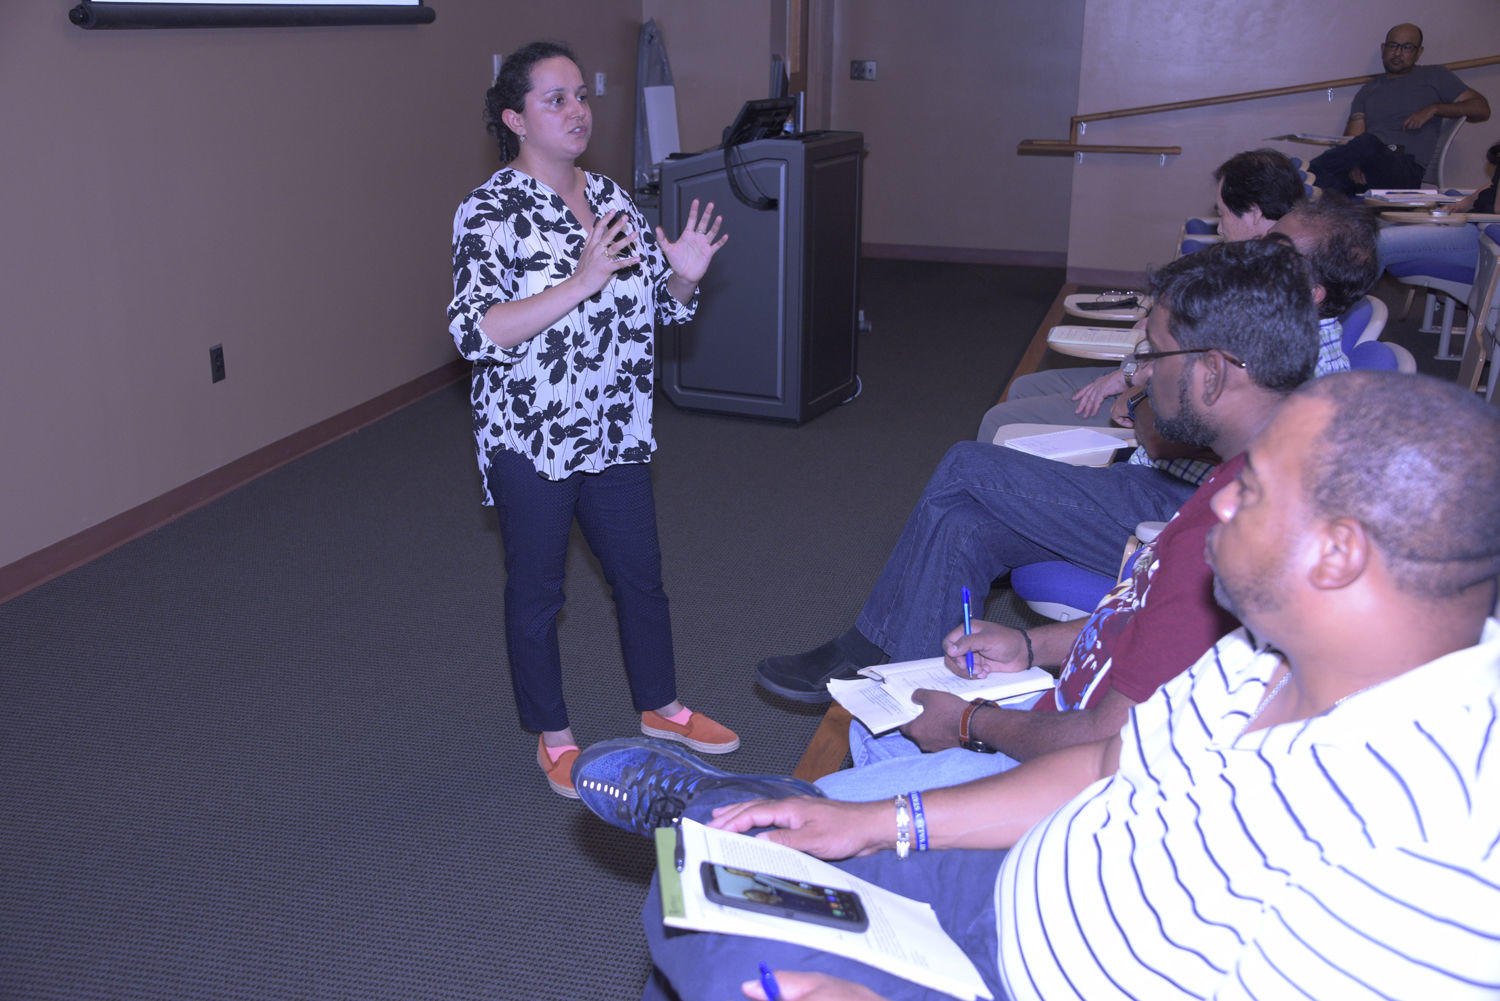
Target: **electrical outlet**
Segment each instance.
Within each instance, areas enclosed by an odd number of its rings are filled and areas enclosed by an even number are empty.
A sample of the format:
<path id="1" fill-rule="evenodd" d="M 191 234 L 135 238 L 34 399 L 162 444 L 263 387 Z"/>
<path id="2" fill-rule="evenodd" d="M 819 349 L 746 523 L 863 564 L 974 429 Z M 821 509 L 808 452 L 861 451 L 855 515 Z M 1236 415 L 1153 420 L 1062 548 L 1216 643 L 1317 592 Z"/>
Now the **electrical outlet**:
<path id="1" fill-rule="evenodd" d="M 606 93 L 607 78 L 605 72 L 595 72 L 595 83 L 592 96 L 603 97 Z"/>
<path id="2" fill-rule="evenodd" d="M 226 378 L 224 357 L 222 345 L 216 345 L 210 348 L 211 376 L 211 381 L 215 383 L 222 381 Z"/>
<path id="3" fill-rule="evenodd" d="M 877 64 L 875 60 L 852 60 L 850 74 L 850 80 L 865 80 L 872 81 L 876 80 Z"/>
<path id="4" fill-rule="evenodd" d="M 499 54 L 492 54 L 492 61 L 491 84 L 498 78 L 503 62 L 503 56 Z"/>

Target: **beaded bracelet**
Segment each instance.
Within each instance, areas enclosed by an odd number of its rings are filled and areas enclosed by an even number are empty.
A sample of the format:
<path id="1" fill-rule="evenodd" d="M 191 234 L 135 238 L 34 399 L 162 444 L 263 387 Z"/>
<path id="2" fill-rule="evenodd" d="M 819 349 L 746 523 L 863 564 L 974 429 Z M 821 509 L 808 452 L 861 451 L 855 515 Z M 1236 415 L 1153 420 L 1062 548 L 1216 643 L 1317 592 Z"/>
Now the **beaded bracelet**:
<path id="1" fill-rule="evenodd" d="M 908 857 L 911 841 L 911 816 L 909 811 L 906 797 L 897 795 L 895 799 L 896 817 L 896 826 L 897 830 L 895 846 L 898 859 L 904 860 Z"/>
<path id="2" fill-rule="evenodd" d="M 919 851 L 928 851 L 928 841 L 927 824 L 921 794 L 916 791 L 911 791 L 908 795 L 912 808 L 915 824 L 915 838 L 916 846 Z"/>

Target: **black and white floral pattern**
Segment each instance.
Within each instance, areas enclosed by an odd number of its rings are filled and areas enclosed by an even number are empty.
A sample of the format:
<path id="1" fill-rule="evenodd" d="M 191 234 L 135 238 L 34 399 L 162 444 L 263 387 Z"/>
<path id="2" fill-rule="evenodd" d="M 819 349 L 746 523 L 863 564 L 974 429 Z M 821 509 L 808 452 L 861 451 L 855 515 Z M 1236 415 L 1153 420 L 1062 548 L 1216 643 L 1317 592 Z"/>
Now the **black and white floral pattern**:
<path id="1" fill-rule="evenodd" d="M 513 348 L 502 348 L 483 335 L 479 322 L 493 303 L 525 299 L 571 276 L 588 235 L 557 193 L 545 184 L 519 171 L 504 167 L 462 201 L 454 220 L 453 251 L 454 297 L 448 308 L 450 331 L 460 353 L 474 363 L 471 402 L 482 484 L 496 448 L 528 456 L 540 474 L 552 480 L 621 463 L 646 462 L 655 448 L 652 430 L 654 326 L 691 318 L 697 298 L 684 307 L 664 287 L 671 272 L 644 218 L 624 191 L 604 176 L 587 172 L 585 188 L 590 210 L 599 218 L 624 210 L 638 235 L 642 263 L 617 273 L 602 292 L 585 301 L 547 330 Z M 484 504 L 494 504 L 484 486 Z"/>

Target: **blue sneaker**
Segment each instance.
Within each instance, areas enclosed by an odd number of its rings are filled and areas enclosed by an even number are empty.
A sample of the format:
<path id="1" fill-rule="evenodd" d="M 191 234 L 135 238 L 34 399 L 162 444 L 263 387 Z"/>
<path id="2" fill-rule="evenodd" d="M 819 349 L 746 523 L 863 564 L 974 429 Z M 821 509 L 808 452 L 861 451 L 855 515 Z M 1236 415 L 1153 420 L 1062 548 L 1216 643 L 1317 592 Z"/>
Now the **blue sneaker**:
<path id="1" fill-rule="evenodd" d="M 594 744 L 580 753 L 571 771 L 574 787 L 583 804 L 598 817 L 619 828 L 649 837 L 656 827 L 669 826 L 684 815 L 705 822 L 715 807 L 760 798 L 781 798 L 800 795 L 824 797 L 813 784 L 790 777 L 733 774 L 708 766 L 671 742 L 651 739 L 615 739 Z"/>

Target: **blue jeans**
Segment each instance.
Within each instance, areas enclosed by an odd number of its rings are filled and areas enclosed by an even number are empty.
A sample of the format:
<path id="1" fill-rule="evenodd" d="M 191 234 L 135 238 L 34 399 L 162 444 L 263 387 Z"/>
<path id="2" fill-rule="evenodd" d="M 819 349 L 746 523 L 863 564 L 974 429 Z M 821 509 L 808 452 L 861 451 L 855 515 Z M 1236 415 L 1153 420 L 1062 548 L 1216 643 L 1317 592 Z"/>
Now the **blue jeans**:
<path id="1" fill-rule="evenodd" d="M 562 687 L 556 620 L 564 602 L 563 583 L 569 538 L 575 517 L 612 590 L 626 671 L 636 712 L 658 709 L 675 700 L 675 676 L 668 604 L 661 580 L 661 564 L 649 464 L 614 465 L 599 473 L 577 473 L 557 482 L 540 476 L 526 457 L 501 450 L 493 459 L 486 478 L 496 505 L 504 551 L 506 641 L 520 725 L 529 730 L 562 730 L 569 725 Z"/>
<path id="2" fill-rule="evenodd" d="M 774 970 L 814 970 L 864 984 L 891 1001 L 938 1001 L 948 997 L 849 959 L 798 945 L 744 936 L 680 931 L 663 926 L 659 886 L 655 878 L 641 913 L 649 947 L 658 975 L 682 1001 L 726 1001 L 742 997 L 741 982 L 758 978 L 758 964 L 763 961 Z M 995 886 L 1005 851 L 947 851 L 915 852 L 904 862 L 888 851 L 839 863 L 840 868 L 901 895 L 930 903 L 943 927 L 974 964 L 997 1001 L 1009 998 L 999 978 Z M 662 1001 L 673 997 L 655 976 L 647 985 L 642 1001 Z"/>
<path id="3" fill-rule="evenodd" d="M 1120 463 L 1104 468 L 1080 467 L 1048 460 L 991 444 L 969 441 L 951 447 L 932 475 L 856 621 L 857 629 L 896 662 L 939 655 L 943 636 L 962 623 L 961 590 L 966 585 L 974 595 L 986 595 L 993 581 L 1019 565 L 1061 559 L 1113 578 L 1117 574 L 1125 542 L 1141 520 L 1167 521 L 1197 488 L 1154 468 Z"/>
<path id="4" fill-rule="evenodd" d="M 850 723 L 850 753 L 854 767 L 833 773 L 817 781 L 817 785 L 829 798 L 854 802 L 890 799 L 913 790 L 924 791 L 961 784 L 1009 770 L 1019 764 L 1016 760 L 1000 753 L 986 754 L 955 747 L 928 754 L 897 730 L 877 737 L 856 720 Z M 1026 711 L 1040 698 L 1052 698 L 1051 691 L 1004 706 L 1007 710 Z"/>
<path id="5" fill-rule="evenodd" d="M 1381 269 L 1395 269 L 1394 273 L 1400 276 L 1411 273 L 1404 265 L 1436 262 L 1444 270 L 1421 272 L 1460 281 L 1465 273 L 1471 283 L 1478 261 L 1479 227 L 1472 224 L 1444 225 L 1391 225 L 1382 227 L 1377 236 L 1377 249 Z"/>

